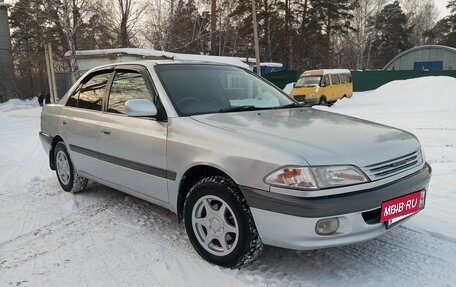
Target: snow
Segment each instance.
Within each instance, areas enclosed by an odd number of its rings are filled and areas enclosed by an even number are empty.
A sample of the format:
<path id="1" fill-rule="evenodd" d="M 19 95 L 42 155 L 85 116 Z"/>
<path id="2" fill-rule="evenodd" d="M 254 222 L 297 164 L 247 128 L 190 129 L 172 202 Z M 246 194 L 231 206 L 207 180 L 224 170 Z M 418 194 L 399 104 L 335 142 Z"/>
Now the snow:
<path id="1" fill-rule="evenodd" d="M 288 83 L 283 89 L 283 90 L 286 94 L 291 95 L 291 92 L 294 86 L 295 82 L 291 82 L 293 83 Z"/>
<path id="2" fill-rule="evenodd" d="M 78 194 L 65 193 L 60 188 L 54 172 L 49 169 L 47 157 L 41 146 L 38 136 L 41 110 L 36 99 L 29 101 L 12 100 L 0 105 L 0 257 L 0 286 L 254 286 L 453 286 L 456 279 L 456 208 L 456 112 L 456 105 L 453 98 L 456 90 L 456 79 L 445 77 L 428 77 L 419 79 L 392 82 L 374 91 L 355 93 L 351 99 L 344 99 L 326 110 L 355 116 L 406 129 L 417 135 L 433 168 L 433 174 L 425 210 L 401 226 L 378 238 L 364 243 L 335 248 L 311 251 L 297 251 L 268 247 L 260 258 L 253 264 L 238 270 L 225 269 L 209 264 L 200 258 L 189 243 L 182 225 L 178 223 L 175 216 L 164 209 L 98 184 L 91 183 L 86 191 Z"/>
<path id="3" fill-rule="evenodd" d="M 283 67 L 283 64 L 282 63 L 272 62 L 262 62 L 261 61 L 260 66 L 277 67 L 279 68 Z"/>
<path id="4" fill-rule="evenodd" d="M 11 4 L 3 2 L 0 2 L 0 8 L 4 8 L 4 7 L 8 8 L 12 6 Z"/>
<path id="5" fill-rule="evenodd" d="M 312 70 L 304 71 L 301 75 L 301 77 L 307 75 L 311 75 L 320 74 L 324 75 L 329 74 L 339 74 L 350 73 L 350 70 L 346 69 L 324 69 L 320 70 Z M 315 72 L 319 71 L 318 72 L 318 73 Z"/>

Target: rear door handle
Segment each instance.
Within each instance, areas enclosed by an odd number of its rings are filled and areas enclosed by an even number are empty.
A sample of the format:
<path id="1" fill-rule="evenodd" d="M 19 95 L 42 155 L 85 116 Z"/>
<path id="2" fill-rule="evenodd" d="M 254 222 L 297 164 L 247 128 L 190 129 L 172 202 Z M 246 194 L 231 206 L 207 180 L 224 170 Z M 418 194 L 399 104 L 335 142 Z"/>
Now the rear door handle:
<path id="1" fill-rule="evenodd" d="M 101 132 L 106 135 L 110 135 L 111 133 L 112 132 L 108 129 L 101 129 Z"/>

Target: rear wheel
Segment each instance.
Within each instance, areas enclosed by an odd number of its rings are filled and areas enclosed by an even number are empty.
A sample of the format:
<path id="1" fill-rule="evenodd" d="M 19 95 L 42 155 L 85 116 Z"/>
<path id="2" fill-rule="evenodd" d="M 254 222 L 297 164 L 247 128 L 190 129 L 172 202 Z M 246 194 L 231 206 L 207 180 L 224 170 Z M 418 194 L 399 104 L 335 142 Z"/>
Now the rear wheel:
<path id="1" fill-rule="evenodd" d="M 184 224 L 191 243 L 201 257 L 210 262 L 224 267 L 235 268 L 248 264 L 256 259 L 261 252 L 263 245 L 260 239 L 249 208 L 245 200 L 242 196 L 236 184 L 231 180 L 221 176 L 212 176 L 201 180 L 194 185 L 187 196 L 184 206 Z"/>
<path id="2" fill-rule="evenodd" d="M 59 182 L 62 189 L 68 192 L 76 193 L 82 191 L 87 185 L 88 181 L 86 178 L 79 176 L 73 165 L 71 161 L 65 145 L 63 142 L 58 142 L 54 149 L 54 161 L 57 177 Z"/>

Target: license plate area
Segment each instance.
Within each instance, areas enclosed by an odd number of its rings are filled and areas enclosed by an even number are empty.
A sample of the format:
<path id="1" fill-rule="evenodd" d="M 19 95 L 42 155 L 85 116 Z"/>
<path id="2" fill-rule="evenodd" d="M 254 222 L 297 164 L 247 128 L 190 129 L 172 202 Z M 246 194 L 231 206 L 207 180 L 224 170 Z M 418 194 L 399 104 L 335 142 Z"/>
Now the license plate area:
<path id="1" fill-rule="evenodd" d="M 381 211 L 380 222 L 386 222 L 386 227 L 389 228 L 395 225 L 406 218 L 416 213 L 424 207 L 425 191 L 420 189 L 420 191 L 414 192 L 407 195 L 383 202 L 381 207 Z"/>

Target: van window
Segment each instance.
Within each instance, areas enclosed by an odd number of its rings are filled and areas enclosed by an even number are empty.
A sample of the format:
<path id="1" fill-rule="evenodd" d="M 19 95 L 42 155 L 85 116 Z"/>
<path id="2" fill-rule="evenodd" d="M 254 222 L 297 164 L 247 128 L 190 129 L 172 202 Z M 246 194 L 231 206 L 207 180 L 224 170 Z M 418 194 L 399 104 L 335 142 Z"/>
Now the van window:
<path id="1" fill-rule="evenodd" d="M 340 83 L 342 84 L 346 84 L 347 82 L 347 76 L 345 74 L 341 74 L 339 75 L 340 77 Z"/>
<path id="2" fill-rule="evenodd" d="M 352 83 L 352 78 L 351 74 L 347 74 L 348 82 L 348 83 Z"/>
<path id="3" fill-rule="evenodd" d="M 326 75 L 324 76 L 323 77 L 321 82 L 321 86 L 324 87 L 331 85 L 330 84 L 329 77 L 330 76 Z"/>
<path id="4" fill-rule="evenodd" d="M 340 82 L 339 75 L 331 75 L 332 83 L 336 85 L 339 84 L 340 84 Z"/>

